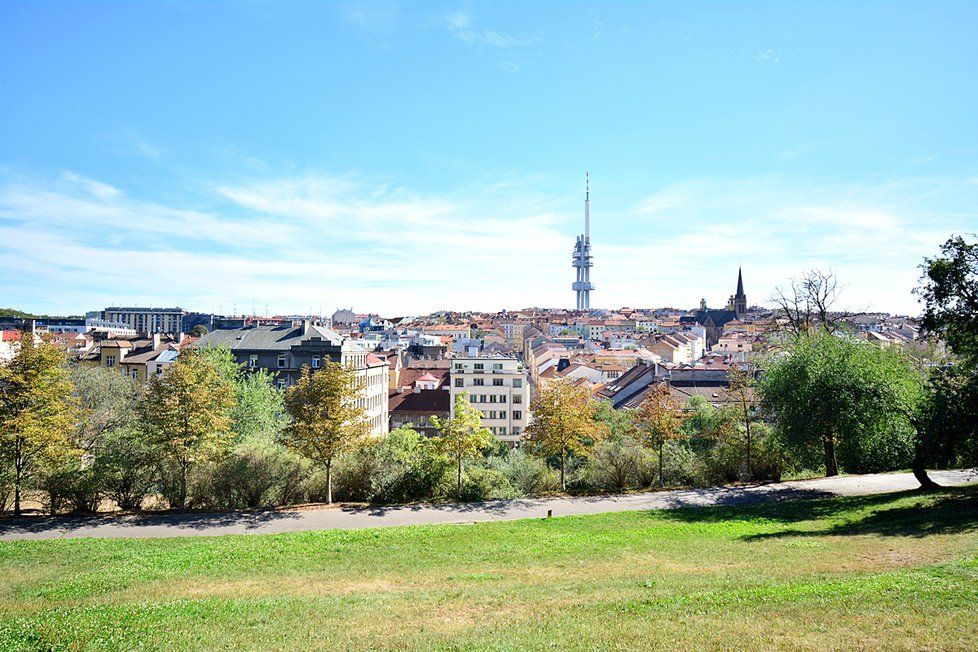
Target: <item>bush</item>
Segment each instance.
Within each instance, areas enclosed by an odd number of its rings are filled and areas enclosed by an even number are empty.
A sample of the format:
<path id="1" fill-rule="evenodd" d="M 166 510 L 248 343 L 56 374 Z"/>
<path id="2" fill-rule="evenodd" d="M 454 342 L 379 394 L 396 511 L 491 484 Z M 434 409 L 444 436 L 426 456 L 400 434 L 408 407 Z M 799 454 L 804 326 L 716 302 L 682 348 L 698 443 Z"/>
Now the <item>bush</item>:
<path id="1" fill-rule="evenodd" d="M 556 471 L 549 467 L 545 461 L 529 455 L 520 449 L 506 450 L 502 455 L 489 457 L 486 461 L 487 466 L 500 472 L 505 475 L 515 493 L 520 496 L 530 496 L 557 492 L 559 488 L 559 477 Z"/>
<path id="2" fill-rule="evenodd" d="M 599 442 L 595 447 L 584 469 L 585 480 L 591 488 L 603 491 L 620 491 L 640 484 L 641 470 L 646 453 L 637 442 L 630 438 L 623 438 L 617 441 L 607 440 Z"/>
<path id="3" fill-rule="evenodd" d="M 101 500 L 100 479 L 92 467 L 83 467 L 79 459 L 69 458 L 49 467 L 40 475 L 38 483 L 40 488 L 48 494 L 48 507 L 52 515 L 65 511 L 77 514 L 95 513 Z"/>
<path id="4" fill-rule="evenodd" d="M 217 508 L 269 508 L 298 502 L 302 496 L 303 482 L 309 471 L 310 463 L 280 445 L 260 442 L 249 442 L 237 446 L 221 460 L 208 468 L 210 475 L 206 483 L 206 494 L 201 501 Z"/>
<path id="5" fill-rule="evenodd" d="M 480 502 L 490 500 L 516 498 L 517 494 L 505 474 L 495 469 L 473 465 L 468 467 L 464 471 L 461 495 L 461 500 L 467 502 Z"/>
<path id="6" fill-rule="evenodd" d="M 94 466 L 106 496 L 114 501 L 122 510 L 139 510 L 147 496 L 151 494 L 158 484 L 161 473 L 160 451 L 148 442 L 142 432 L 130 429 L 119 429 L 105 433 L 100 447 L 95 456 Z"/>
<path id="7" fill-rule="evenodd" d="M 687 443 L 680 441 L 670 441 L 665 444 L 663 453 L 664 457 L 663 464 L 663 484 L 667 486 L 691 485 L 696 486 L 704 484 L 704 472 L 703 463 Z"/>

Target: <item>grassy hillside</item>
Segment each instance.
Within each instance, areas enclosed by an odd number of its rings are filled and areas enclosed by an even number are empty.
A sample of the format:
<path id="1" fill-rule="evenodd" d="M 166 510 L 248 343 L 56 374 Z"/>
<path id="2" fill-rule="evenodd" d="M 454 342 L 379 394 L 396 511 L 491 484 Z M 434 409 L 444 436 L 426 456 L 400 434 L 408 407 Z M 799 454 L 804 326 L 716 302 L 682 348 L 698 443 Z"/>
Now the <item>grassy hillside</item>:
<path id="1" fill-rule="evenodd" d="M 978 639 L 978 490 L 971 488 L 932 493 L 822 500 L 749 507 L 626 513 L 485 524 L 206 538 L 0 542 L 0 649 L 332 649 L 366 648 L 537 649 L 907 649 L 971 650 Z"/>

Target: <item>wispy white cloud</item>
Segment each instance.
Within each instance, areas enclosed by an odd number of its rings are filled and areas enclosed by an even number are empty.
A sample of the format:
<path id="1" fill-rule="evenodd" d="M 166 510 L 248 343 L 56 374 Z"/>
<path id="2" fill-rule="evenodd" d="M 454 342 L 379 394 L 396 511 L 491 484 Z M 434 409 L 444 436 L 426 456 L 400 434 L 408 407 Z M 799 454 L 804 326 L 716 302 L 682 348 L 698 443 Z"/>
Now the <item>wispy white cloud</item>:
<path id="1" fill-rule="evenodd" d="M 538 35 L 515 35 L 502 33 L 491 29 L 478 29 L 473 24 L 473 19 L 470 13 L 466 11 L 459 11 L 445 16 L 446 27 L 451 35 L 456 39 L 465 43 L 493 48 L 507 49 L 531 46 L 542 43 L 542 38 Z"/>
<path id="2" fill-rule="evenodd" d="M 206 183 L 203 198 L 190 208 L 135 197 L 108 182 L 69 172 L 48 179 L 0 171 L 0 274 L 6 281 L 4 302 L 42 311 L 77 312 L 120 300 L 178 304 L 204 310 L 268 303 L 274 312 L 300 312 L 311 307 L 345 305 L 387 313 L 417 313 L 445 307 L 487 309 L 533 305 L 568 305 L 571 296 L 569 254 L 581 217 L 577 198 L 537 190 L 554 185 L 543 177 L 507 174 L 436 194 L 421 193 L 383 179 L 311 173 Z M 737 265 L 743 265 L 750 301 L 764 303 L 775 286 L 811 267 L 833 267 L 847 285 L 844 298 L 853 306 L 900 311 L 916 310 L 912 292 L 921 258 L 932 253 L 950 233 L 974 229 L 978 187 L 969 180 L 905 180 L 893 182 L 800 184 L 774 176 L 736 180 L 696 179 L 663 187 L 640 201 L 612 210 L 613 200 L 592 187 L 596 305 L 694 306 L 702 295 L 712 305 L 721 305 L 732 291 Z"/>

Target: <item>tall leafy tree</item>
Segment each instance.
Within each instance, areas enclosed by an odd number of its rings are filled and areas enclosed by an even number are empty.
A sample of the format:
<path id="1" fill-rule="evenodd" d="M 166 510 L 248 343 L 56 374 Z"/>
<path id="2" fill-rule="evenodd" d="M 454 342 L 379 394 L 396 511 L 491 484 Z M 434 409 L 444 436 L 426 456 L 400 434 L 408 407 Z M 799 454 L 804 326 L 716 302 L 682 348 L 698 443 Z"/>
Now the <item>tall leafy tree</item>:
<path id="1" fill-rule="evenodd" d="M 72 448 L 69 435 L 74 424 L 75 407 L 64 352 L 49 344 L 31 345 L 25 342 L 11 362 L 0 368 L 0 458 L 14 469 L 14 512 L 18 517 L 21 513 L 21 495 L 24 482 L 37 470 L 44 457 L 53 457 Z"/>
<path id="2" fill-rule="evenodd" d="M 912 458 L 914 432 L 911 417 L 921 398 L 922 384 L 920 375 L 901 352 L 883 349 L 848 336 L 838 336 L 822 332 L 795 338 L 782 357 L 773 360 L 761 382 L 762 405 L 773 417 L 779 437 L 796 460 L 809 467 L 824 464 L 826 476 L 838 475 L 840 456 L 846 469 L 855 472 L 890 470 L 908 465 Z"/>
<path id="3" fill-rule="evenodd" d="M 921 323 L 925 334 L 942 339 L 954 355 L 947 363 L 932 369 L 928 379 L 926 397 L 919 415 L 917 443 L 913 471 L 923 487 L 937 486 L 926 474 L 926 465 L 946 466 L 978 464 L 978 377 L 978 243 L 970 242 L 961 236 L 954 236 L 944 243 L 939 256 L 925 259 L 922 268 L 921 284 L 916 291 L 926 304 Z"/>
<path id="4" fill-rule="evenodd" d="M 183 351 L 165 374 L 151 380 L 142 402 L 142 414 L 151 440 L 163 447 L 164 452 L 176 463 L 179 472 L 178 509 L 186 509 L 188 471 L 194 464 L 211 459 L 226 451 L 231 441 L 232 427 L 232 413 L 235 403 L 235 385 L 220 373 L 218 366 L 206 355 L 196 350 L 189 349 Z"/>
<path id="5" fill-rule="evenodd" d="M 741 366 L 732 366 L 727 370 L 730 395 L 736 400 L 738 417 L 744 427 L 745 435 L 745 460 L 744 460 L 746 479 L 751 479 L 753 474 L 752 455 L 752 420 L 757 407 L 757 395 L 755 389 L 757 382 L 757 370 L 755 365 L 748 363 Z"/>
<path id="6" fill-rule="evenodd" d="M 113 369 L 80 365 L 70 368 L 70 379 L 78 408 L 75 435 L 78 445 L 86 451 L 91 451 L 99 448 L 101 440 L 111 431 L 122 428 L 131 428 L 138 419 L 138 409 L 140 390 L 138 382 L 130 377 Z"/>
<path id="7" fill-rule="evenodd" d="M 560 481 L 562 490 L 566 490 L 566 459 L 570 453 L 584 453 L 604 435 L 604 425 L 596 420 L 598 405 L 591 397 L 588 387 L 574 384 L 564 379 L 548 380 L 540 386 L 531 404 L 532 421 L 526 430 L 525 439 L 533 452 L 549 457 L 555 456 L 559 458 Z"/>
<path id="8" fill-rule="evenodd" d="M 274 386 L 272 373 L 262 369 L 256 372 L 243 374 L 238 380 L 236 386 L 237 401 L 233 413 L 234 430 L 238 441 L 260 440 L 267 441 L 275 441 L 288 424 L 288 414 L 285 408 L 283 392 Z"/>
<path id="9" fill-rule="evenodd" d="M 284 432 L 284 443 L 309 459 L 325 468 L 327 479 L 327 502 L 332 504 L 332 464 L 341 452 L 353 450 L 363 445 L 370 432 L 364 409 L 359 402 L 364 383 L 357 371 L 328 360 L 320 371 L 314 372 L 307 366 L 303 368 L 296 384 L 285 392 L 284 403 L 291 420 Z"/>
<path id="10" fill-rule="evenodd" d="M 924 259 L 921 284 L 915 292 L 924 300 L 925 308 L 921 323 L 925 332 L 939 336 L 953 352 L 973 365 L 978 365 L 978 243 L 967 242 L 962 236 L 955 236 L 945 242 L 938 257 Z"/>
<path id="11" fill-rule="evenodd" d="M 439 432 L 435 444 L 438 451 L 452 459 L 456 466 L 456 496 L 461 499 L 462 489 L 462 470 L 464 460 L 479 455 L 493 444 L 494 439 L 490 430 L 481 425 L 482 412 L 469 403 L 467 391 L 456 396 L 453 415 L 447 419 L 441 419 L 436 416 L 432 417 L 432 423 Z"/>
<path id="12" fill-rule="evenodd" d="M 683 425 L 688 416 L 684 403 L 673 396 L 665 382 L 651 386 L 637 410 L 634 419 L 644 445 L 652 449 L 657 453 L 659 487 L 664 486 L 664 449 L 667 442 L 681 438 Z"/>

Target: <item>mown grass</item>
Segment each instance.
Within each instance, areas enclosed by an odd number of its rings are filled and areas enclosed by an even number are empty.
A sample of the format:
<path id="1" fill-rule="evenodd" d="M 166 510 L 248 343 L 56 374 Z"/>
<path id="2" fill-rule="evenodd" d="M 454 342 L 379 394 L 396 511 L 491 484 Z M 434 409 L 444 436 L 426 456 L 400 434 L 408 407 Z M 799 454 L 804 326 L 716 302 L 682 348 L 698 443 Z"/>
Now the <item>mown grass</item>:
<path id="1" fill-rule="evenodd" d="M 626 513 L 485 524 L 172 539 L 88 539 L 0 543 L 0 649 L 28 650 L 205 649 L 731 649 L 840 649 L 973 650 L 978 639 L 978 488 L 929 493 L 805 501 L 744 507 Z"/>

